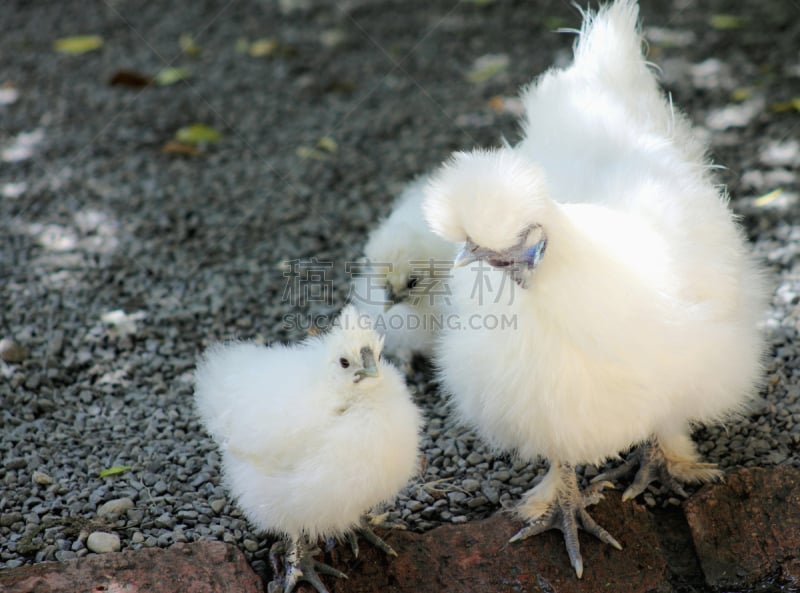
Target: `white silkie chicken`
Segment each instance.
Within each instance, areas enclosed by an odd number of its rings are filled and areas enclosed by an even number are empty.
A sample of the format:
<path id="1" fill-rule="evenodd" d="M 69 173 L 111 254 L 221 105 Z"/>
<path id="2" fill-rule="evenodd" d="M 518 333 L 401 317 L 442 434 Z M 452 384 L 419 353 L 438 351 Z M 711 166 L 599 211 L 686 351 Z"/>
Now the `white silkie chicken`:
<path id="1" fill-rule="evenodd" d="M 457 246 L 433 233 L 426 223 L 421 206 L 429 178 L 424 177 L 411 182 L 398 198 L 391 213 L 370 235 L 364 249 L 367 264 L 364 274 L 354 278 L 350 301 L 372 318 L 376 330 L 385 336 L 384 353 L 393 357 L 408 371 L 414 354 L 430 356 L 439 330 L 445 321 L 444 317 L 449 299 L 448 280 Z"/>
<path id="2" fill-rule="evenodd" d="M 579 526 L 619 549 L 619 543 L 592 519 L 585 508 L 600 499 L 608 474 L 581 492 L 572 466 L 598 464 L 639 443 L 641 469 L 624 498 L 636 497 L 655 478 L 682 492 L 681 484 L 709 482 L 722 476 L 715 465 L 701 462 L 689 432 L 694 424 L 720 421 L 741 410 L 758 387 L 765 342 L 756 327 L 765 308 L 766 284 L 721 191 L 710 176 L 702 148 L 693 138 L 690 126 L 663 95 L 641 53 L 642 39 L 637 29 L 638 7 L 633 0 L 621 0 L 585 17 L 570 67 L 548 71 L 525 91 L 524 139 L 517 147 L 457 154 L 434 176 L 424 206 L 431 228 L 446 240 L 463 242 L 452 283 L 453 311 L 471 330 L 444 330 L 437 352 L 440 378 L 458 413 L 497 449 L 516 451 L 524 459 L 548 458 L 550 471 L 524 498 L 517 511 L 529 524 L 511 539 L 516 541 L 555 527 L 563 531 L 570 560 L 579 578 L 584 572 L 577 535 Z M 497 330 L 499 318 L 511 329 Z"/>
<path id="3" fill-rule="evenodd" d="M 316 571 L 339 576 L 345 575 L 313 559 L 317 539 L 347 535 L 360 528 L 365 537 L 391 555 L 392 549 L 369 530 L 362 517 L 377 504 L 392 500 L 414 474 L 418 463 L 418 443 L 421 417 L 398 370 L 380 358 L 383 339 L 370 328 L 369 320 L 352 307 L 346 307 L 329 333 L 309 338 L 296 346 L 276 345 L 269 347 L 248 343 L 212 345 L 197 367 L 195 395 L 196 407 L 204 424 L 221 449 L 223 471 L 227 485 L 247 518 L 261 530 L 286 537 L 273 548 L 273 566 L 277 568 L 277 550 L 284 552 L 285 575 L 272 582 L 268 590 L 290 592 L 299 580 L 306 580 L 322 593 L 326 590 Z"/>

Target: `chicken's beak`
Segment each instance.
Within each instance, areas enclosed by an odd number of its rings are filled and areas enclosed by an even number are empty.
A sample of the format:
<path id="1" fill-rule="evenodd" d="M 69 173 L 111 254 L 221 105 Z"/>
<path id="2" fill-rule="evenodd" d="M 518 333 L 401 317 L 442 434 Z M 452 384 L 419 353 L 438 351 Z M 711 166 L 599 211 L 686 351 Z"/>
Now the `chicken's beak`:
<path id="1" fill-rule="evenodd" d="M 468 238 L 461 249 L 458 253 L 453 263 L 453 267 L 456 268 L 462 267 L 479 260 L 482 259 L 483 254 L 477 245 Z"/>
<path id="2" fill-rule="evenodd" d="M 358 382 L 367 377 L 378 377 L 379 373 L 375 355 L 370 347 L 363 347 L 360 352 L 361 355 L 363 368 L 355 373 L 356 377 L 355 382 Z"/>

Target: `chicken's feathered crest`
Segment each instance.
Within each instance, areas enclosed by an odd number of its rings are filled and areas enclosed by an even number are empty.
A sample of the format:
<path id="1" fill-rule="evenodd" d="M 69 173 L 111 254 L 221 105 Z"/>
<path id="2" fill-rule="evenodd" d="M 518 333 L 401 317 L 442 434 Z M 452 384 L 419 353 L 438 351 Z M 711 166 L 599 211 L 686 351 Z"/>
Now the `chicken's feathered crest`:
<path id="1" fill-rule="evenodd" d="M 498 251 L 502 251 L 514 245 L 531 222 L 540 222 L 552 205 L 542 169 L 509 150 L 488 151 L 477 150 L 472 152 L 459 152 L 432 178 L 425 207 L 426 218 L 433 231 L 453 242 L 461 242 L 469 238 L 480 246 Z"/>

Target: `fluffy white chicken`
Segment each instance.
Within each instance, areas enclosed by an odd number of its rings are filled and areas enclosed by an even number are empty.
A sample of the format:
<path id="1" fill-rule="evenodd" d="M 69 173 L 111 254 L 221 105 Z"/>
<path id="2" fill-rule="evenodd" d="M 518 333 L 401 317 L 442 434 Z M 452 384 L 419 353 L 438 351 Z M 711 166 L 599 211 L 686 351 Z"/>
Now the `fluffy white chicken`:
<path id="1" fill-rule="evenodd" d="M 395 358 L 407 371 L 415 354 L 430 356 L 449 301 L 447 287 L 456 245 L 434 234 L 425 222 L 422 206 L 428 179 L 424 177 L 411 182 L 398 198 L 390 215 L 371 233 L 364 250 L 368 265 L 364 274 L 354 278 L 350 301 L 372 318 L 375 329 L 385 337 L 385 353 Z"/>
<path id="2" fill-rule="evenodd" d="M 759 384 L 764 343 L 757 326 L 765 307 L 766 283 L 720 190 L 711 179 L 703 152 L 688 124 L 661 92 L 642 55 L 636 2 L 620 0 L 585 17 L 569 68 L 550 70 L 524 92 L 524 140 L 514 148 L 457 154 L 433 178 L 424 207 L 431 228 L 446 240 L 463 242 L 452 281 L 453 314 L 470 321 L 468 330 L 444 329 L 437 352 L 440 379 L 461 417 L 498 449 L 511 450 L 532 461 L 541 455 L 550 461 L 549 473 L 525 496 L 517 511 L 529 524 L 511 539 L 516 541 L 555 527 L 563 531 L 572 566 L 580 579 L 584 570 L 577 536 L 579 526 L 619 549 L 619 543 L 592 519 L 585 508 L 600 499 L 608 474 L 581 492 L 572 466 L 599 463 L 641 442 L 640 470 L 625 499 L 638 495 L 655 478 L 673 487 L 717 479 L 721 474 L 715 465 L 701 462 L 689 432 L 694 424 L 720 421 L 741 410 Z M 497 330 L 499 318 L 511 329 Z M 463 268 L 474 261 L 484 268 Z"/>
<path id="3" fill-rule="evenodd" d="M 392 555 L 393 550 L 369 530 L 362 518 L 375 505 L 393 499 L 415 473 L 418 460 L 418 442 L 421 418 L 398 370 L 380 358 L 383 339 L 370 328 L 369 320 L 351 306 L 344 309 L 331 332 L 310 338 L 295 346 L 277 345 L 266 347 L 251 342 L 213 345 L 197 366 L 195 395 L 197 409 L 204 424 L 221 449 L 223 471 L 228 487 L 248 519 L 259 529 L 286 537 L 273 551 L 284 551 L 285 575 L 270 583 L 270 591 L 290 592 L 299 580 L 309 581 L 321 593 L 327 591 L 316 571 L 341 576 L 345 575 L 313 559 L 315 542 L 320 538 L 339 537 L 359 528 L 367 539 Z"/>

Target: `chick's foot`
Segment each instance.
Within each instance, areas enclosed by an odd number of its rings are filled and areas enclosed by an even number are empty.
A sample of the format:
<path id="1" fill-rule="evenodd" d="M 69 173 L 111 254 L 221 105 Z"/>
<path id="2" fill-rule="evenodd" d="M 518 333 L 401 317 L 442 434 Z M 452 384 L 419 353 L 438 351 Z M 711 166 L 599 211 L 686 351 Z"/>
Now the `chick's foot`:
<path id="1" fill-rule="evenodd" d="M 311 584 L 318 593 L 330 593 L 318 575 L 323 574 L 347 579 L 347 575 L 328 565 L 315 560 L 314 556 L 321 551 L 315 546 L 309 547 L 302 542 L 296 541 L 287 542 L 277 541 L 270 549 L 269 556 L 273 571 L 274 578 L 268 585 L 268 593 L 291 593 L 299 581 L 305 581 Z"/>
<path id="2" fill-rule="evenodd" d="M 522 540 L 554 528 L 562 531 L 570 561 L 579 579 L 583 574 L 583 563 L 577 531 L 581 528 L 620 551 L 623 547 L 606 530 L 596 523 L 585 508 L 598 502 L 602 497 L 602 490 L 610 483 L 600 482 L 593 484 L 583 491 L 579 489 L 575 472 L 571 465 L 553 463 L 547 475 L 537 486 L 526 494 L 526 498 L 518 508 L 518 513 L 530 523 L 512 537 L 510 542 Z"/>
<path id="3" fill-rule="evenodd" d="M 695 484 L 722 480 L 723 474 L 716 464 L 699 462 L 694 446 L 688 436 L 682 436 L 667 442 L 674 446 L 665 446 L 661 440 L 655 439 L 650 443 L 643 444 L 630 454 L 626 462 L 615 468 L 596 476 L 592 482 L 603 482 L 617 480 L 625 476 L 638 466 L 638 470 L 631 485 L 623 493 L 622 500 L 627 501 L 635 498 L 644 492 L 651 483 L 657 481 L 685 499 L 688 495 L 684 488 L 684 484 Z"/>
<path id="4" fill-rule="evenodd" d="M 355 557 L 357 558 L 359 554 L 358 534 L 360 534 L 368 542 L 389 556 L 397 556 L 396 551 L 381 538 L 372 531 L 371 526 L 372 523 L 368 517 L 362 517 L 360 527 L 356 530 L 352 531 L 347 534 L 348 541 Z"/>

